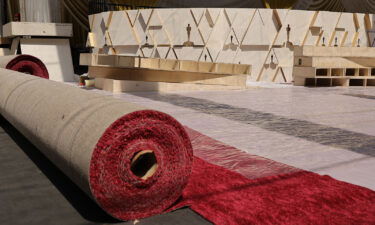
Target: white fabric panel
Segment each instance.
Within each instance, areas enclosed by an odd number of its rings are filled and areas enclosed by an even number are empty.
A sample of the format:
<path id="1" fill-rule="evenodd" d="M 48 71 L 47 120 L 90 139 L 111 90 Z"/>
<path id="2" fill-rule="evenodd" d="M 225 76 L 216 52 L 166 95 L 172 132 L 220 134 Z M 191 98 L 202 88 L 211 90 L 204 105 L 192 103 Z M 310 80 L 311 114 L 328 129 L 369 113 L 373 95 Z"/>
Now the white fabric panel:
<path id="1" fill-rule="evenodd" d="M 26 22 L 47 22 L 60 23 L 61 21 L 61 7 L 60 0 L 19 0 L 24 2 L 25 10 L 25 16 Z"/>

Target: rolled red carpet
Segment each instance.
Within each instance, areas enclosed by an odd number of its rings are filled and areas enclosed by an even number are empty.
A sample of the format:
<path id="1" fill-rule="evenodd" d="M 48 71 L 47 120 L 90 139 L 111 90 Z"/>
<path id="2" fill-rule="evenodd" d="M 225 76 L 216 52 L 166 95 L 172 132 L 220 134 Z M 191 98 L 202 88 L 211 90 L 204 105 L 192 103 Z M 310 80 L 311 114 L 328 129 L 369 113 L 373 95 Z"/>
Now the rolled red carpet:
<path id="1" fill-rule="evenodd" d="M 36 76 L 47 79 L 49 79 L 49 74 L 47 69 L 43 62 L 39 59 L 33 56 L 29 55 L 13 55 L 11 56 L 4 56 L 0 57 L 0 65 L 4 68 L 11 70 Z"/>
<path id="2" fill-rule="evenodd" d="M 136 111 L 117 120 L 107 129 L 98 142 L 92 156 L 90 168 L 90 184 L 92 193 L 99 205 L 114 217 L 125 220 L 142 218 L 161 213 L 175 202 L 181 195 L 183 189 L 186 185 L 191 172 L 193 154 L 189 139 L 185 131 L 178 122 L 171 117 L 163 113 L 148 110 L 146 111 Z M 141 154 L 136 161 L 132 160 L 139 154 Z"/>
<path id="3" fill-rule="evenodd" d="M 193 156 L 191 143 L 185 130 L 175 119 L 164 113 L 146 109 L 141 106 L 110 97 L 97 94 L 68 85 L 39 78 L 0 68 L 0 113 L 73 181 L 102 207 L 109 215 L 122 220 L 133 220 L 161 213 L 172 205 L 181 195 L 183 189 L 187 184 L 191 171 Z"/>

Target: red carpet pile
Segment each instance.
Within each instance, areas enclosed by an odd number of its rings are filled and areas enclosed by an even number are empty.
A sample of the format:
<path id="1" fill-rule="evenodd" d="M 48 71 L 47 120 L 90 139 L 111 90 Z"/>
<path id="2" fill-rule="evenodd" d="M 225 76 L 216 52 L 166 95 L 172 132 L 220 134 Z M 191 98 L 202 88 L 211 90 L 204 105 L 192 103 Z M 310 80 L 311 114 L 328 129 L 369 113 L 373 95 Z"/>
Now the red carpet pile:
<path id="1" fill-rule="evenodd" d="M 375 224 L 375 192 L 369 189 L 336 180 L 328 176 L 322 176 L 311 172 L 303 171 L 263 158 L 254 156 L 252 161 L 258 166 L 259 170 L 249 166 L 246 162 L 239 166 L 241 158 L 236 156 L 246 154 L 245 161 L 250 161 L 252 156 L 191 130 L 187 129 L 192 141 L 194 151 L 196 155 L 203 155 L 205 150 L 206 162 L 198 157 L 194 157 L 193 172 L 180 200 L 174 208 L 188 205 L 195 211 L 208 220 L 216 224 L 341 224 Z M 227 158 L 226 165 L 238 171 L 242 171 L 241 174 L 208 162 L 218 157 L 219 152 L 223 150 L 223 158 Z M 221 146 L 215 154 L 210 146 Z M 277 174 L 270 175 L 274 167 Z M 251 178 L 252 171 L 257 178 Z"/>
<path id="2" fill-rule="evenodd" d="M 43 78 L 48 79 L 49 79 L 49 74 L 47 69 L 43 62 L 39 59 L 33 56 L 29 55 L 19 55 L 14 58 L 6 65 L 6 69 L 7 69 L 23 73 L 25 73 Z"/>

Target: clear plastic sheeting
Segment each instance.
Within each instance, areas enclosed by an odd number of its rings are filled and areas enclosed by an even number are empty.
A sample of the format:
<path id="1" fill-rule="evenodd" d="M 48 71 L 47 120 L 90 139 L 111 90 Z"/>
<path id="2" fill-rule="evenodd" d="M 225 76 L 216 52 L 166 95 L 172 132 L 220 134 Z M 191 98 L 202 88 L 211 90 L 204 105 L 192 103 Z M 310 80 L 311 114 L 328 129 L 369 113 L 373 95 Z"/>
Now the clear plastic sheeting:
<path id="1" fill-rule="evenodd" d="M 185 128 L 190 138 L 194 151 L 194 155 L 211 163 L 239 173 L 248 178 L 253 179 L 270 176 L 279 175 L 303 171 L 297 168 L 255 155 L 251 155 L 236 148 L 223 143 L 204 135 L 190 128 L 185 126 Z"/>

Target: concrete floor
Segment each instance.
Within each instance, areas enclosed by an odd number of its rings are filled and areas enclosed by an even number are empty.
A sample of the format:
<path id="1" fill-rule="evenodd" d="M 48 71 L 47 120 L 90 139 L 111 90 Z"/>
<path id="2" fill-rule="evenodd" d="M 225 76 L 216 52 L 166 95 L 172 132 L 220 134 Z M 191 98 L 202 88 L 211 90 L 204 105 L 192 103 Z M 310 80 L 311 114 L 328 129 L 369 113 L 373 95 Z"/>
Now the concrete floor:
<path id="1" fill-rule="evenodd" d="M 213 138 L 252 154 L 261 156 L 296 167 L 322 174 L 327 174 L 337 179 L 366 187 L 375 191 L 375 88 L 328 88 L 275 87 L 251 89 L 240 91 L 157 93 L 129 93 L 117 94 L 113 96 L 171 114 L 183 124 Z M 0 132 L 0 224 L 26 224 L 91 224 L 113 223 L 118 222 L 111 219 L 102 211 L 67 178 L 29 143 L 6 123 L 2 122 Z M 141 220 L 140 224 L 209 224 L 189 209 L 183 209 L 172 213 Z M 90 91 L 108 95 L 114 94 L 94 89 Z"/>
<path id="2" fill-rule="evenodd" d="M 247 152 L 299 168 L 331 176 L 337 179 L 369 188 L 375 191 L 375 88 L 352 87 L 348 88 L 320 88 L 286 87 L 280 88 L 274 87 L 272 88 L 260 88 L 237 91 L 158 93 L 152 92 L 114 94 L 115 97 L 136 103 L 171 114 L 182 123 L 206 135 Z M 99 93 L 111 95 L 111 93 L 97 90 L 92 90 Z"/>

